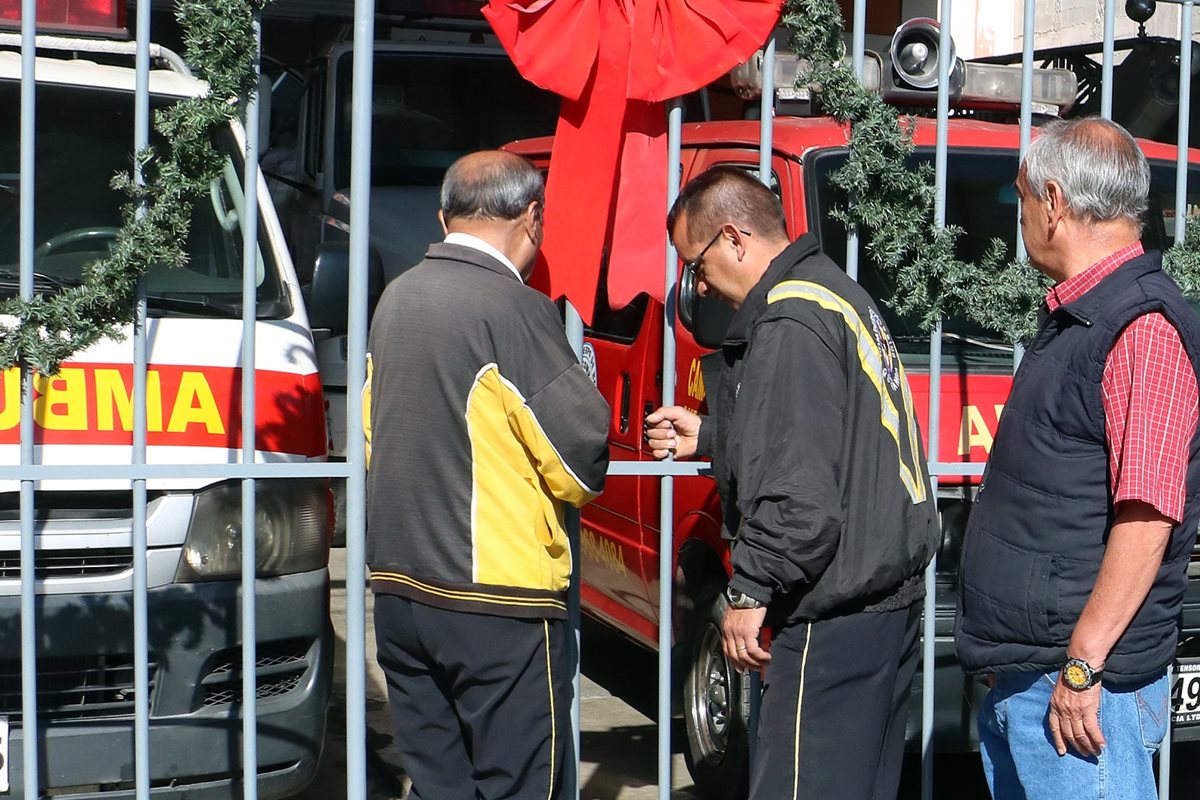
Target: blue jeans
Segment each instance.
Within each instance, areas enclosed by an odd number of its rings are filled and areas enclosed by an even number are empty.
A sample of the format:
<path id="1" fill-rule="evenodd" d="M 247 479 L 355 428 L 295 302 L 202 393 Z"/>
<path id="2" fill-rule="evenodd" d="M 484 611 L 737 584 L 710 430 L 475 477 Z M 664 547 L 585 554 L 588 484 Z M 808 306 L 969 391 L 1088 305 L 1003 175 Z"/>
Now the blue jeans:
<path id="1" fill-rule="evenodd" d="M 1169 692 L 1165 674 L 1140 687 L 1112 689 L 1102 684 L 1100 722 L 1106 745 L 1098 757 L 1084 758 L 1072 750 L 1060 758 L 1055 750 L 1047 722 L 1050 697 L 1059 673 L 997 673 L 995 687 L 989 692 L 979 712 L 978 723 L 983 767 L 994 800 L 1123 800 L 1155 800 L 1157 794 L 1152 758 L 1167 732 L 1169 709 Z"/>

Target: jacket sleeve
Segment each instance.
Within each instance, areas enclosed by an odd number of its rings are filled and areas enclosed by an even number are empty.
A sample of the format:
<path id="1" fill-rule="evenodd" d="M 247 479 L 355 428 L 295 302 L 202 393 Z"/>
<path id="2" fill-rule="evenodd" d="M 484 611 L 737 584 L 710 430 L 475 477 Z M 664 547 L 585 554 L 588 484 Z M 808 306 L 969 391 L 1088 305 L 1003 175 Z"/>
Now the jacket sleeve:
<path id="1" fill-rule="evenodd" d="M 844 518 L 838 476 L 843 450 L 843 414 L 847 400 L 846 373 L 840 357 L 815 330 L 793 319 L 778 319 L 758 325 L 743 370 L 733 428 L 745 432 L 744 440 L 736 444 L 737 506 L 743 520 L 732 548 L 733 588 L 765 602 L 816 580 L 830 563 L 838 547 Z"/>
<path id="2" fill-rule="evenodd" d="M 538 465 L 538 471 L 555 498 L 580 507 L 598 496 L 603 489 L 609 459 L 607 439 L 609 412 L 607 404 L 579 365 L 572 362 L 547 384 L 525 400 L 525 404 L 510 417 L 519 437 Z"/>
<path id="3" fill-rule="evenodd" d="M 522 352 L 514 358 L 513 379 L 523 402 L 509 413 L 509 423 L 533 459 L 549 491 L 559 500 L 581 506 L 598 496 L 603 489 L 609 458 L 607 435 L 611 413 L 607 403 L 578 362 L 568 343 L 553 305 L 542 296 L 539 309 L 529 314 L 526 320 L 533 323 L 528 336 L 518 347 Z"/>

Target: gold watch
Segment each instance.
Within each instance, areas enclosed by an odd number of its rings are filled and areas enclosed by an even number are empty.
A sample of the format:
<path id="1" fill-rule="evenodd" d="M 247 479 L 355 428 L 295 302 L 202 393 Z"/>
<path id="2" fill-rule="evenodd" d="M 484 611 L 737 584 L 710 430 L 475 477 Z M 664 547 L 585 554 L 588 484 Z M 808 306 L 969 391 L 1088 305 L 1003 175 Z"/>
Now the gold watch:
<path id="1" fill-rule="evenodd" d="M 1103 670 L 1094 668 L 1086 660 L 1069 657 L 1062 668 L 1061 673 L 1064 683 L 1073 690 L 1081 691 L 1092 687 L 1099 683 L 1103 674 Z"/>

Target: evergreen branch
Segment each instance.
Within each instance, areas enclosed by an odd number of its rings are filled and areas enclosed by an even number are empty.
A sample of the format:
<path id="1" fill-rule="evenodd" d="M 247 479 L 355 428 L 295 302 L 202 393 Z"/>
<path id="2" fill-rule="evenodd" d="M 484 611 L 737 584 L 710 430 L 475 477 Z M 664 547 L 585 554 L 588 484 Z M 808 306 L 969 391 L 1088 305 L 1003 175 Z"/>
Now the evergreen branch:
<path id="1" fill-rule="evenodd" d="M 265 0 L 178 0 L 175 14 L 184 31 L 185 59 L 210 86 L 206 97 L 182 99 L 155 113 L 154 126 L 168 144 L 162 156 L 151 148 L 134 155 L 145 176 L 145 185 L 136 185 L 132 173 L 116 174 L 111 184 L 130 198 L 121 210 L 123 223 L 108 256 L 87 266 L 83 283 L 52 294 L 38 294 L 28 301 L 16 298 L 0 303 L 0 313 L 16 318 L 16 325 L 0 327 L 0 362 L 6 367 L 24 365 L 46 374 L 56 373 L 63 361 L 104 338 L 120 339 L 124 328 L 133 322 L 136 283 L 151 265 L 182 266 L 187 260 L 185 248 L 194 201 L 208 193 L 211 181 L 220 176 L 223 160 L 212 145 L 212 132 L 225 126 L 238 112 L 238 106 L 229 100 L 246 98 L 255 85 L 254 61 L 257 49 L 252 16 L 265 6 Z"/>

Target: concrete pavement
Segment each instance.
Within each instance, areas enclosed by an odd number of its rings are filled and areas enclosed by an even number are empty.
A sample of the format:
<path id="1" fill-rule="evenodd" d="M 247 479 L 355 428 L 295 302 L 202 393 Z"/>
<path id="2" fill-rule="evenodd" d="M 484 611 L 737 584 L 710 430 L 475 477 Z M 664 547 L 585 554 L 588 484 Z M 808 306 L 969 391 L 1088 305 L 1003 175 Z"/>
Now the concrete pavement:
<path id="1" fill-rule="evenodd" d="M 581 799 L 586 800 L 655 800 L 657 796 L 657 729 L 650 716 L 655 709 L 656 657 L 595 623 L 585 622 L 582 638 L 583 675 L 581 689 Z M 326 742 L 319 773 L 313 784 L 297 797 L 301 800 L 339 800 L 346 797 L 346 650 L 345 646 L 346 618 L 345 549 L 335 548 L 331 553 L 331 613 L 336 634 L 336 664 L 333 697 L 328 719 Z M 403 800 L 409 787 L 393 744 L 394 732 L 386 700 L 386 681 L 375 659 L 371 592 L 363 587 L 366 600 L 367 790 L 369 800 Z M 683 744 L 681 725 L 675 725 L 671 800 L 693 798 L 690 781 L 680 749 Z"/>

